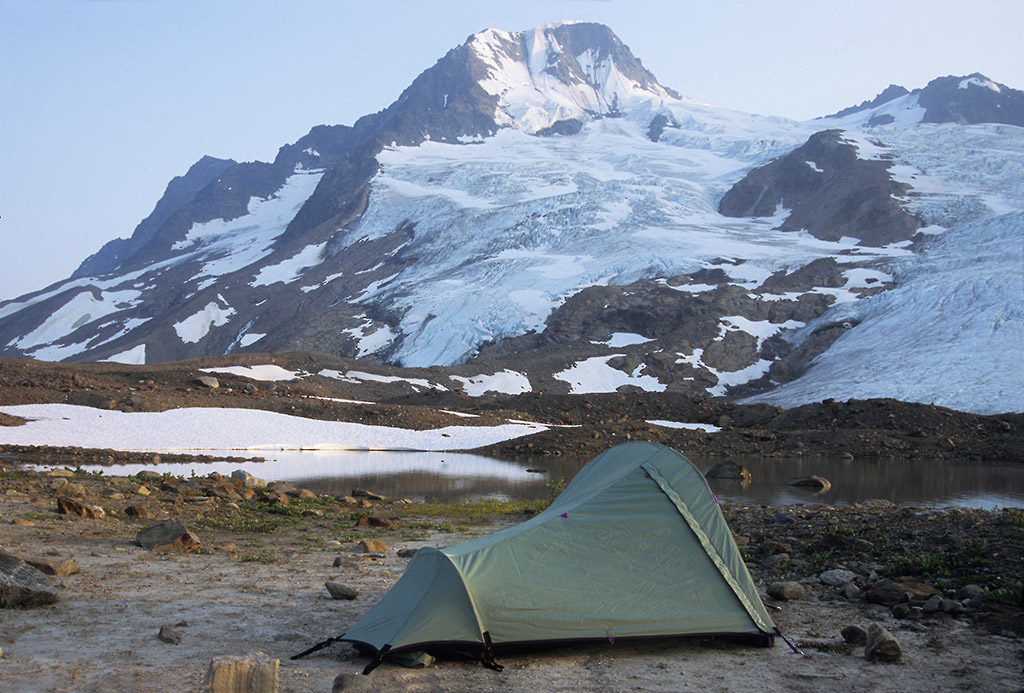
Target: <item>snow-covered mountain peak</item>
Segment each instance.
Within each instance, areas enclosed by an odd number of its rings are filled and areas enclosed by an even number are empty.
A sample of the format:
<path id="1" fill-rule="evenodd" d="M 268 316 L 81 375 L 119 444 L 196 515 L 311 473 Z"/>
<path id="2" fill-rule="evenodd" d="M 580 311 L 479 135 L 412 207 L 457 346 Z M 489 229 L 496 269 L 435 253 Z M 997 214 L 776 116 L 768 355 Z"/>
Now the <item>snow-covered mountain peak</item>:
<path id="1" fill-rule="evenodd" d="M 902 87 L 891 85 L 873 99 L 826 117 L 829 125 L 849 128 L 872 127 L 888 125 L 906 126 L 921 123 L 951 123 L 966 124 L 995 123 L 1024 126 L 1024 92 L 993 81 L 980 72 L 964 76 L 948 76 L 936 78 L 923 87 L 909 92 Z"/>
<path id="2" fill-rule="evenodd" d="M 580 22 L 551 24 L 516 33 L 488 29 L 470 37 L 466 44 L 482 68 L 483 78 L 477 82 L 484 91 L 498 99 L 494 119 L 497 124 L 535 133 L 550 128 L 561 121 L 585 121 L 597 116 L 622 115 L 641 105 L 646 113 L 666 102 L 679 101 L 678 95 L 662 86 L 607 26 Z"/>

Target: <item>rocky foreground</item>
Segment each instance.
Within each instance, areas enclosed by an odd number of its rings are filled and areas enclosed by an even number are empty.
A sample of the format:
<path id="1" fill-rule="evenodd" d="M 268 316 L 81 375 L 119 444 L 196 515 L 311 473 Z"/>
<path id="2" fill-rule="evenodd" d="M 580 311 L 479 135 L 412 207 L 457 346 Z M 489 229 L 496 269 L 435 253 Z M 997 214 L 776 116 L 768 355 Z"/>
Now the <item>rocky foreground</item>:
<path id="1" fill-rule="evenodd" d="M 346 628 L 370 608 L 400 576 L 410 555 L 421 546 L 449 546 L 521 521 L 541 509 L 546 501 L 426 505 L 379 497 L 370 490 L 337 497 L 249 478 L 118 475 L 118 462 L 157 462 L 153 453 L 0 445 L 0 681 L 13 690 L 200 690 L 217 658 L 237 658 L 216 671 L 257 671 L 286 691 L 327 691 L 337 687 L 388 690 L 820 690 L 843 685 L 865 690 L 1016 690 L 1024 688 L 1024 511 L 908 508 L 881 501 L 846 507 L 806 505 L 783 508 L 725 505 L 725 515 L 772 616 L 803 654 L 698 638 L 578 645 L 503 654 L 500 674 L 457 659 L 419 670 L 382 666 L 367 681 L 357 675 L 367 661 L 346 645 L 334 645 L 295 663 L 288 657 Z M 366 364 L 307 354 L 276 354 L 133 367 L 114 364 L 53 364 L 0 358 L 0 405 L 59 402 L 126 411 L 158 411 L 182 406 L 258 408 L 305 417 L 423 429 L 449 425 L 495 425 L 513 419 L 567 425 L 482 450 L 498 457 L 592 456 L 621 441 L 644 438 L 700 456 L 757 455 L 1024 462 L 1024 414 L 984 416 L 889 400 L 822 402 L 790 410 L 669 394 L 632 392 L 581 396 L 533 394 L 478 397 L 415 387 L 408 380 L 347 382 L 310 375 L 321 369 L 371 368 Z M 271 363 L 306 375 L 273 384 L 200 368 Z M 651 424 L 659 420 L 708 424 L 721 429 L 712 434 Z M 78 465 L 111 464 L 104 474 L 83 474 Z M 0 413 L 0 426 L 20 426 L 24 420 Z M 49 472 L 30 471 L 33 463 L 65 467 Z M 430 369 L 400 376 L 431 377 Z"/>
<path id="2" fill-rule="evenodd" d="M 357 674 L 366 661 L 347 645 L 336 645 L 295 663 L 287 657 L 341 631 L 367 610 L 399 577 L 409 556 L 422 545 L 445 546 L 516 523 L 543 508 L 544 501 L 435 506 L 384 498 L 362 489 L 345 496 L 327 496 L 281 483 L 264 484 L 245 475 L 183 479 L 146 473 L 131 477 L 70 471 L 35 472 L 8 465 L 0 474 L 0 545 L 0 600 L 4 627 L 0 633 L 0 677 L 15 690 L 198 690 L 216 658 L 235 658 L 276 678 L 282 691 L 328 691 L 340 675 L 339 686 L 369 690 L 622 690 L 746 689 L 772 683 L 785 690 L 818 690 L 839 684 L 885 690 L 1017 690 L 1024 682 L 1024 511 L 915 510 L 881 502 L 850 507 L 804 506 L 785 508 L 725 506 L 725 514 L 772 616 L 804 656 L 781 645 L 769 650 L 718 640 L 692 639 L 564 647 L 504 654 L 505 672 L 493 672 L 462 660 L 443 661 L 422 671 L 383 666 L 366 681 Z"/>

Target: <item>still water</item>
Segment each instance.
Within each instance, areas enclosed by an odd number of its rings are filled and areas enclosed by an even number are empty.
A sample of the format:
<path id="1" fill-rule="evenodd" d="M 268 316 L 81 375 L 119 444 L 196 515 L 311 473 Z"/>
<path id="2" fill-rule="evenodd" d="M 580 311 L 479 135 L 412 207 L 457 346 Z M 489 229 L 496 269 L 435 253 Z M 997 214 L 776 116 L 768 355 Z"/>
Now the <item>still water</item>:
<path id="1" fill-rule="evenodd" d="M 527 499 L 549 496 L 549 484 L 570 480 L 587 460 L 551 458 L 522 462 L 508 462 L 466 453 L 261 451 L 264 462 L 226 462 L 88 467 L 84 469 L 112 474 L 131 474 L 144 469 L 184 476 L 203 475 L 216 471 L 226 475 L 239 468 L 264 479 L 289 481 L 322 493 L 348 494 L 355 488 L 368 489 L 392 498 L 450 501 L 487 497 Z M 748 504 L 789 505 L 807 503 L 850 504 L 870 499 L 883 499 L 902 504 L 922 506 L 964 506 L 977 508 L 1024 507 L 1024 465 L 1005 463 L 945 462 L 909 462 L 752 457 L 734 459 L 750 471 L 753 479 L 747 484 L 729 480 L 710 480 L 711 487 L 720 500 Z M 820 494 L 785 484 L 791 479 L 813 473 L 831 481 L 832 488 Z M 722 459 L 697 459 L 693 460 L 703 472 Z M 239 456 L 239 451 L 202 451 L 209 455 Z"/>

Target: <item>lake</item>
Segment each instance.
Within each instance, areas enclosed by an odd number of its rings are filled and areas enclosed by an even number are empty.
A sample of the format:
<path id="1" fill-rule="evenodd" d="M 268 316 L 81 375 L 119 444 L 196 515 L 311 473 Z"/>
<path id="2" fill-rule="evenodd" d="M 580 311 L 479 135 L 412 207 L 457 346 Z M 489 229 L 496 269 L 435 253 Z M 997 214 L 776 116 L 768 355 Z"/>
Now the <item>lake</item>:
<path id="1" fill-rule="evenodd" d="M 546 458 L 521 462 L 509 462 L 466 453 L 331 451 L 258 451 L 267 461 L 250 463 L 222 462 L 148 465 L 90 466 L 83 469 L 111 474 L 132 474 L 144 469 L 176 475 L 204 475 L 214 471 L 227 475 L 239 467 L 263 479 L 289 481 L 321 493 L 348 494 L 355 488 L 369 489 L 390 498 L 449 502 L 482 497 L 522 499 L 544 497 L 550 493 L 549 484 L 570 480 L 586 461 L 566 458 Z M 843 460 L 811 458 L 753 458 L 734 459 L 751 471 L 752 479 L 746 484 L 729 480 L 710 480 L 711 487 L 720 500 L 746 504 L 787 505 L 810 503 L 851 504 L 870 499 L 883 499 L 902 504 L 920 506 L 961 506 L 990 509 L 1001 507 L 1024 508 L 1024 465 L 1006 463 Z M 819 493 L 785 485 L 790 479 L 813 473 L 831 481 L 832 489 Z M 692 460 L 704 472 L 723 458 L 697 459 Z M 243 451 L 198 451 L 208 455 L 239 456 Z"/>

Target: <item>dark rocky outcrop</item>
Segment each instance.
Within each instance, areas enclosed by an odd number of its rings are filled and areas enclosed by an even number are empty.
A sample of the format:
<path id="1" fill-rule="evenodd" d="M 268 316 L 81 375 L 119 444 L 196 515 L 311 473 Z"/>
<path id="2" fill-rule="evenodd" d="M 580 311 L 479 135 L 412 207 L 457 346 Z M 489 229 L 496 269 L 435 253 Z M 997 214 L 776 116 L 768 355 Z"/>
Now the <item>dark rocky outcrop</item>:
<path id="1" fill-rule="evenodd" d="M 212 183 L 226 170 L 237 163 L 233 160 L 204 156 L 189 168 L 185 175 L 173 178 L 151 213 L 140 222 L 129 239 L 119 238 L 106 243 L 100 250 L 86 259 L 72 274 L 72 278 L 99 275 L 114 271 L 127 259 L 149 242 L 176 211 L 193 200 L 200 191 Z"/>
<path id="2" fill-rule="evenodd" d="M 852 237 L 869 246 L 881 246 L 912 238 L 922 224 L 918 219 L 903 209 L 896 197 L 904 195 L 910 187 L 892 180 L 888 170 L 891 163 L 883 160 L 866 160 L 858 157 L 856 146 L 845 140 L 840 130 L 825 130 L 811 136 L 804 145 L 762 167 L 753 169 L 724 195 L 719 205 L 720 213 L 733 217 L 773 216 L 780 206 L 791 211 L 778 229 L 785 231 L 806 230 L 817 238 L 835 242 L 844 237 Z"/>
<path id="3" fill-rule="evenodd" d="M 918 104 L 926 109 L 922 122 L 971 124 L 984 123 L 997 123 L 1024 126 L 1024 92 L 992 81 L 980 73 L 974 73 L 965 77 L 947 76 L 933 80 L 918 94 Z"/>

